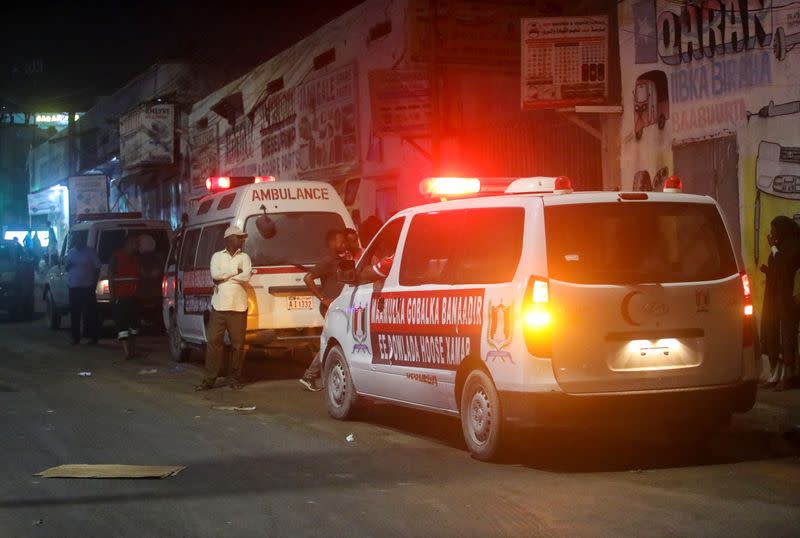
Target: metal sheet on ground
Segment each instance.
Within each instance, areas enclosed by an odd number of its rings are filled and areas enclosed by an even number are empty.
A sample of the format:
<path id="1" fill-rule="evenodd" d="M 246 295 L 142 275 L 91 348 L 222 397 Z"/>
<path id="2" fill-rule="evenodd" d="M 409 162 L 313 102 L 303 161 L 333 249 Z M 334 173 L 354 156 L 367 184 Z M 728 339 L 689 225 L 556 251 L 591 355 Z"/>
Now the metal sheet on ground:
<path id="1" fill-rule="evenodd" d="M 68 464 L 49 468 L 34 475 L 49 478 L 132 478 L 136 479 L 145 478 L 154 478 L 161 479 L 175 475 L 187 467 L 183 466 L 124 465 L 116 464 Z"/>

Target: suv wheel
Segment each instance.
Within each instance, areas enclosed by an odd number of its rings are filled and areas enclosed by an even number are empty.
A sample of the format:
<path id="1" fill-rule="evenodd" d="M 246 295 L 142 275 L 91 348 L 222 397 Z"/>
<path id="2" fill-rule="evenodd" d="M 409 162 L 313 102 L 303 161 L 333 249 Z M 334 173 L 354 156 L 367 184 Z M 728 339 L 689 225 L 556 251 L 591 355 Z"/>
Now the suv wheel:
<path id="1" fill-rule="evenodd" d="M 57 330 L 60 328 L 61 320 L 61 316 L 59 313 L 54 300 L 51 292 L 48 292 L 46 299 L 46 318 L 48 326 L 51 330 Z"/>
<path id="2" fill-rule="evenodd" d="M 340 346 L 335 346 L 329 351 L 325 366 L 324 379 L 326 404 L 329 415 L 333 418 L 340 420 L 346 420 L 352 417 L 356 406 L 357 396 L 348 365 Z"/>
<path id="3" fill-rule="evenodd" d="M 489 376 L 481 370 L 475 370 L 468 375 L 461 397 L 461 418 L 463 434 L 468 448 L 473 457 L 482 461 L 490 461 L 498 457 L 502 443 L 503 418 L 498 395 L 493 383 Z"/>
<path id="4" fill-rule="evenodd" d="M 183 341 L 174 315 L 170 317 L 170 323 L 168 331 L 169 348 L 171 357 L 177 362 L 184 362 L 190 359 L 191 350 L 185 346 Z"/>

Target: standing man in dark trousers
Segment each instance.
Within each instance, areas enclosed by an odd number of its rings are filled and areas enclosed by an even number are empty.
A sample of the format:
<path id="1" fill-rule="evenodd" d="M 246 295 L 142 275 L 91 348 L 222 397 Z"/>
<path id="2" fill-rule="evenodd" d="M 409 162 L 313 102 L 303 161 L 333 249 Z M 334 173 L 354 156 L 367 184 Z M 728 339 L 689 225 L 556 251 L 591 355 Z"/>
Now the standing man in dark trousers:
<path id="1" fill-rule="evenodd" d="M 224 335 L 227 330 L 232 349 L 229 379 L 229 387 L 235 390 L 241 389 L 241 376 L 244 358 L 244 344 L 247 320 L 248 297 L 245 287 L 250 280 L 252 267 L 250 257 L 242 249 L 247 236 L 238 226 L 230 226 L 224 231 L 225 249 L 214 254 L 210 262 L 210 272 L 214 285 L 209 322 L 207 331 L 208 339 L 206 350 L 206 375 L 201 385 L 197 386 L 195 390 L 208 390 L 213 388 L 222 366 L 224 349 Z"/>
<path id="2" fill-rule="evenodd" d="M 67 280 L 69 291 L 71 330 L 72 345 L 80 344 L 81 334 L 81 317 L 85 327 L 85 333 L 89 338 L 91 344 L 96 344 L 98 340 L 96 289 L 101 265 L 95 250 L 86 244 L 87 238 L 85 234 L 75 234 L 76 240 L 67 254 L 65 262 L 65 267 L 68 274 Z"/>
<path id="3" fill-rule="evenodd" d="M 137 298 L 137 293 L 141 277 L 141 266 L 139 252 L 139 236 L 129 236 L 126 241 L 125 246 L 114 253 L 110 262 L 109 273 L 110 294 L 112 301 L 112 311 L 118 334 L 118 340 L 122 343 L 125 359 L 136 357 L 136 348 L 135 344 L 138 333 L 139 312 Z"/>
<path id="4" fill-rule="evenodd" d="M 337 280 L 337 271 L 339 262 L 346 254 L 345 230 L 330 230 L 327 235 L 327 251 L 317 265 L 313 267 L 309 273 L 305 275 L 304 282 L 309 289 L 320 301 L 320 313 L 324 319 L 330 305 L 342 291 L 344 285 Z M 321 368 L 321 352 L 317 352 L 310 365 L 299 382 L 308 390 L 315 392 L 322 389 L 318 382 L 322 375 Z M 315 284 L 316 279 L 320 279 L 320 285 Z"/>

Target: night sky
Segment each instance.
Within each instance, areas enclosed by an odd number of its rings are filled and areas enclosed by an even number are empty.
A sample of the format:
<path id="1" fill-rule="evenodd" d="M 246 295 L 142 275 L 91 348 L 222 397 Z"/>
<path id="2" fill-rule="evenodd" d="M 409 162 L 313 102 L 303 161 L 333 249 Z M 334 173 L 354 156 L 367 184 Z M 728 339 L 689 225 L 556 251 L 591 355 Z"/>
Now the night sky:
<path id="1" fill-rule="evenodd" d="M 109 94 L 152 64 L 160 60 L 185 59 L 213 64 L 235 64 L 245 69 L 267 59 L 360 2 L 356 0 L 290 0 L 283 2 L 199 1 L 99 3 L 75 4 L 24 1 L 4 4 L 0 40 L 0 99 L 12 102 L 29 111 L 57 111 L 89 108 L 96 96 Z"/>

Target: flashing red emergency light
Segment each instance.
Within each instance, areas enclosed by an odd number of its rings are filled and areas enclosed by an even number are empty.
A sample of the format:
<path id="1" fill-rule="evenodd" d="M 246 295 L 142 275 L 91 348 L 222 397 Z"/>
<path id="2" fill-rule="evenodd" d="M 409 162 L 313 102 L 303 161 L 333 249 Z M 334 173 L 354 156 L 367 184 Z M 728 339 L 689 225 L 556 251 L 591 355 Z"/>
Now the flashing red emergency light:
<path id="1" fill-rule="evenodd" d="M 226 176 L 221 176 L 217 177 L 209 177 L 206 181 L 206 187 L 209 192 L 217 192 L 244 185 L 253 184 L 276 181 L 275 176 L 240 176 L 236 177 Z"/>
<path id="2" fill-rule="evenodd" d="M 682 179 L 674 174 L 666 179 L 663 191 L 666 193 L 677 193 L 682 192 Z"/>
<path id="3" fill-rule="evenodd" d="M 753 314 L 754 310 L 752 299 L 750 280 L 746 272 L 741 272 L 741 279 L 744 297 L 744 307 L 743 312 L 744 316 L 743 323 L 743 328 L 742 343 L 745 348 L 753 346 L 754 342 Z"/>
<path id="4" fill-rule="evenodd" d="M 573 192 L 571 180 L 568 176 L 556 176 L 554 184 L 554 193 L 559 194 L 564 194 Z"/>
<path id="5" fill-rule="evenodd" d="M 481 181 L 476 178 L 437 177 L 424 179 L 420 185 L 420 193 L 427 196 L 443 198 L 458 197 L 477 195 L 481 189 Z"/>

